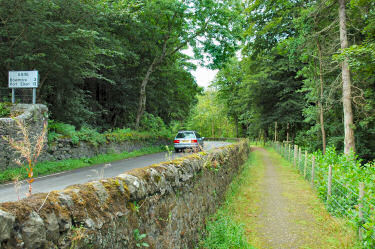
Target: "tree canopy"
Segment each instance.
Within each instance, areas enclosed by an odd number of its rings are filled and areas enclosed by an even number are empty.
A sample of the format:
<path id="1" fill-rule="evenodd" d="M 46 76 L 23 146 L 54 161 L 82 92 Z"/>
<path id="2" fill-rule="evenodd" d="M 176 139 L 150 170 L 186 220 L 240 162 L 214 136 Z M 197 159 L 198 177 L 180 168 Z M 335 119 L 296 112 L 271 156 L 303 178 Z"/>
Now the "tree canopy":
<path id="1" fill-rule="evenodd" d="M 213 85 L 218 91 L 218 96 L 227 104 L 227 115 L 238 117 L 242 133 L 254 137 L 262 137 L 273 140 L 277 131 L 277 139 L 291 141 L 314 150 L 320 149 L 324 151 L 326 144 L 333 146 L 344 151 L 344 117 L 347 110 L 343 106 L 344 94 L 342 67 L 346 62 L 350 71 L 351 93 L 348 100 L 352 106 L 353 123 L 348 126 L 354 133 L 356 151 L 363 159 L 375 159 L 374 134 L 374 67 L 374 24 L 375 5 L 373 1 L 335 1 L 331 0 L 313 1 L 254 1 L 246 1 L 245 10 L 244 42 L 241 59 L 233 59 L 221 69 Z M 343 17 L 346 25 L 348 47 L 342 46 L 342 25 Z M 347 12 L 342 15 L 342 8 Z"/>
<path id="2" fill-rule="evenodd" d="M 0 67 L 1 87 L 6 87 L 9 70 L 38 70 L 41 76 L 38 92 L 38 102 L 47 104 L 53 119 L 80 126 L 86 124 L 105 129 L 116 127 L 134 127 L 139 111 L 139 103 L 145 103 L 142 110 L 162 118 L 165 123 L 185 119 L 196 100 L 196 94 L 202 91 L 189 71 L 195 67 L 189 62 L 190 58 L 181 52 L 189 44 L 193 47 L 197 58 L 201 58 L 203 50 L 211 57 L 211 67 L 218 67 L 234 54 L 238 45 L 239 30 L 236 12 L 241 6 L 238 1 L 160 0 L 155 1 L 123 0 L 84 1 L 78 0 L 0 0 Z M 141 99 L 142 84 L 147 76 L 147 82 L 143 89 L 147 94 L 147 99 Z"/>
<path id="3" fill-rule="evenodd" d="M 99 1 L 65 0 L 0 0 L 0 69 L 1 87 L 6 87 L 8 70 L 39 70 L 41 76 L 37 102 L 48 104 L 53 119 L 78 126 L 89 125 L 105 130 L 117 127 L 145 127 L 142 120 L 152 117 L 171 125 L 184 122 L 189 115 L 187 126 L 199 127 L 209 134 L 227 134 L 293 141 L 312 150 L 320 149 L 324 152 L 326 146 L 332 145 L 341 150 L 355 149 L 361 157 L 369 160 L 375 158 L 375 100 L 375 51 L 375 3 L 371 0 L 320 0 L 314 1 L 300 0 L 290 1 L 228 0 L 103 0 Z M 220 70 L 212 85 L 212 91 L 198 97 L 203 91 L 189 71 L 195 68 L 190 57 L 181 52 L 189 46 L 194 50 L 194 57 L 210 68 Z M 205 114 L 227 115 L 224 122 Z M 221 122 L 226 128 L 214 127 Z M 241 55 L 235 54 L 241 47 Z"/>

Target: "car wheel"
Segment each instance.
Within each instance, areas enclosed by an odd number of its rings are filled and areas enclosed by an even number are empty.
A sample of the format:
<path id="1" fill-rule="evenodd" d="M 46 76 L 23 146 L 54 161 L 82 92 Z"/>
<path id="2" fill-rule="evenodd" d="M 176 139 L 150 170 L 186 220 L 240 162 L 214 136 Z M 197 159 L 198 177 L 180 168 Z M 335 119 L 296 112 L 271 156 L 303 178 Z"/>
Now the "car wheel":
<path id="1" fill-rule="evenodd" d="M 178 153 L 179 151 L 179 149 L 175 148 L 175 152 Z"/>

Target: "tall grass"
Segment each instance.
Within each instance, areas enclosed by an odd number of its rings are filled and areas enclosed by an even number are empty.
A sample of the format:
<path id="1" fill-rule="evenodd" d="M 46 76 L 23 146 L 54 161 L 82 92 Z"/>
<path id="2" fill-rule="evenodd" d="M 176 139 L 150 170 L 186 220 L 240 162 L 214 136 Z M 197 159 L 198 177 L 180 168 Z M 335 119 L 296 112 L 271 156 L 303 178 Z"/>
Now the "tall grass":
<path id="1" fill-rule="evenodd" d="M 225 210 L 220 209 L 208 222 L 206 228 L 206 232 L 207 234 L 204 240 L 200 244 L 200 248 L 209 249 L 254 249 L 246 240 L 244 233 L 243 225 L 239 224 L 232 219 Z"/>
<path id="2" fill-rule="evenodd" d="M 198 248 L 205 249 L 256 249 L 248 243 L 245 234 L 244 225 L 234 220 L 231 215 L 232 213 L 231 204 L 236 200 L 236 196 L 238 195 L 240 188 L 243 183 L 249 176 L 249 168 L 251 163 L 254 159 L 252 155 L 251 155 L 249 160 L 246 162 L 242 171 L 233 181 L 229 186 L 226 195 L 225 201 L 223 205 L 213 216 L 208 219 L 206 226 L 205 236 L 200 242 Z"/>
<path id="3" fill-rule="evenodd" d="M 26 126 L 24 122 L 18 119 L 14 118 L 14 120 L 17 125 L 19 130 L 18 133 L 23 135 L 21 140 L 17 140 L 11 137 L 2 136 L 3 139 L 8 142 L 11 147 L 20 154 L 18 159 L 15 160 L 15 161 L 27 175 L 27 180 L 29 187 L 27 196 L 32 196 L 32 184 L 34 181 L 34 169 L 37 162 L 38 158 L 42 151 L 46 140 L 47 126 L 47 122 L 44 122 L 43 128 L 40 134 L 33 135 Z"/>

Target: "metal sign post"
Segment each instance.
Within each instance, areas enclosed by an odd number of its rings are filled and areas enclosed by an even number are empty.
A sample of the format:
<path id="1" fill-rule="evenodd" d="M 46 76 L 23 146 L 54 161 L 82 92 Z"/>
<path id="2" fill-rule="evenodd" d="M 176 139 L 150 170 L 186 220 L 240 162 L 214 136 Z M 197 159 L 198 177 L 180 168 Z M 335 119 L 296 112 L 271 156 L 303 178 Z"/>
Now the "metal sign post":
<path id="1" fill-rule="evenodd" d="M 39 80 L 39 76 L 38 71 L 9 71 L 9 86 L 12 90 L 12 102 L 14 105 L 15 101 L 15 89 L 18 88 L 32 88 L 33 95 L 32 99 L 32 103 L 36 105 L 36 89 L 38 86 Z"/>

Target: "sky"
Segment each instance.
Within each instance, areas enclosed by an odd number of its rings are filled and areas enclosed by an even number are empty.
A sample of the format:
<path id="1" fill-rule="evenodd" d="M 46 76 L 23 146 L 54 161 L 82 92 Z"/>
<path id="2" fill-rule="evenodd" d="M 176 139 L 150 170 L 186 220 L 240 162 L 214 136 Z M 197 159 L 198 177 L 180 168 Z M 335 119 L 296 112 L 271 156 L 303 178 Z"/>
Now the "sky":
<path id="1" fill-rule="evenodd" d="M 199 66 L 199 61 L 194 60 L 190 60 L 190 62 L 194 63 L 197 67 L 197 69 L 196 70 L 191 72 L 192 74 L 195 78 L 198 85 L 204 87 L 206 90 L 208 87 L 214 79 L 218 71 L 219 70 L 211 70 L 200 65 Z M 193 51 L 191 47 L 190 47 L 187 49 L 181 52 L 189 56 L 193 57 Z"/>
<path id="2" fill-rule="evenodd" d="M 192 71 L 193 76 L 195 77 L 198 84 L 198 85 L 204 87 L 206 90 L 208 87 L 214 79 L 218 71 L 219 70 L 211 70 L 201 66 L 197 65 L 197 67 L 196 71 Z"/>
<path id="3" fill-rule="evenodd" d="M 197 66 L 196 70 L 191 72 L 192 74 L 195 78 L 198 85 L 204 87 L 206 90 L 210 84 L 211 84 L 219 70 L 211 70 L 205 67 L 203 67 L 198 63 L 200 62 L 195 60 L 189 60 Z M 187 49 L 182 51 L 182 53 L 183 53 L 192 57 L 193 57 L 193 51 L 191 47 Z M 240 60 L 242 59 L 241 50 L 236 51 L 236 57 Z"/>

